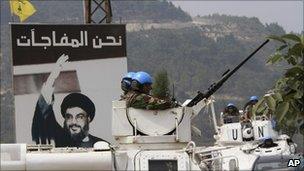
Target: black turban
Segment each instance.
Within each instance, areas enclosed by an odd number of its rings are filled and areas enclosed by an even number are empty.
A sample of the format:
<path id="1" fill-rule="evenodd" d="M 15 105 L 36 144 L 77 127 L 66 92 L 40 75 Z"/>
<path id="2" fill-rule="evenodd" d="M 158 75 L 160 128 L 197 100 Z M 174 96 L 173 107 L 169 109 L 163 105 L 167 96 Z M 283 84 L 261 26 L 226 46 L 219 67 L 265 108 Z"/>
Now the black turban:
<path id="1" fill-rule="evenodd" d="M 65 116 L 67 108 L 78 107 L 84 110 L 89 115 L 90 119 L 90 121 L 92 121 L 95 115 L 95 106 L 93 102 L 86 96 L 80 93 L 72 93 L 68 95 L 63 99 L 63 100 L 61 104 L 61 113 L 64 118 Z"/>

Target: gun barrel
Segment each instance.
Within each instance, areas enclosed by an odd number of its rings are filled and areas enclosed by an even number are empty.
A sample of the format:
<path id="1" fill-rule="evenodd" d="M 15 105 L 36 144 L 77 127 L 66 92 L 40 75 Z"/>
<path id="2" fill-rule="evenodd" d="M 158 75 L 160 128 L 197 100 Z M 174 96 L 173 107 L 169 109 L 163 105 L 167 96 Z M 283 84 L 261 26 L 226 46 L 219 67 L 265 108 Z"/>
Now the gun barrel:
<path id="1" fill-rule="evenodd" d="M 226 80 L 232 75 L 243 65 L 254 55 L 265 45 L 269 42 L 269 39 L 268 39 L 264 42 L 262 43 L 264 44 L 262 44 L 253 52 L 244 60 L 238 65 L 230 72 L 227 74 L 227 76 Z"/>
<path id="2" fill-rule="evenodd" d="M 240 63 L 231 71 L 230 70 L 227 74 L 226 71 L 224 75 L 217 83 L 212 84 L 208 89 L 207 91 L 203 93 L 199 92 L 196 97 L 195 97 L 189 102 L 187 106 L 190 107 L 191 107 L 195 105 L 202 100 L 206 98 L 208 98 L 218 90 L 223 84 L 225 82 L 242 66 L 254 55 L 265 45 L 269 42 L 269 39 L 268 39 L 264 42 L 254 51 L 245 59 Z"/>

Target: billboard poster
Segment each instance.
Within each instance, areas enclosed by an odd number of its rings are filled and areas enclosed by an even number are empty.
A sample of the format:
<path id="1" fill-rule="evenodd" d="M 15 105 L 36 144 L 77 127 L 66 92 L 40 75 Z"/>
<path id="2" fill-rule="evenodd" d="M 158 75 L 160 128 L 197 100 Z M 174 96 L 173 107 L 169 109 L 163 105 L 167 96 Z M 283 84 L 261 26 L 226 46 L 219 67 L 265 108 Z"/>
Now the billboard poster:
<path id="1" fill-rule="evenodd" d="M 11 24 L 12 54 L 14 73 L 13 79 L 15 103 L 16 135 L 16 139 L 17 143 L 39 144 L 53 144 L 57 147 L 92 147 L 95 142 L 99 141 L 112 142 L 111 129 L 111 121 L 112 101 L 118 99 L 121 93 L 120 84 L 121 77 L 127 72 L 126 43 L 126 34 L 125 25 L 116 24 L 82 25 L 60 25 L 38 24 Z"/>

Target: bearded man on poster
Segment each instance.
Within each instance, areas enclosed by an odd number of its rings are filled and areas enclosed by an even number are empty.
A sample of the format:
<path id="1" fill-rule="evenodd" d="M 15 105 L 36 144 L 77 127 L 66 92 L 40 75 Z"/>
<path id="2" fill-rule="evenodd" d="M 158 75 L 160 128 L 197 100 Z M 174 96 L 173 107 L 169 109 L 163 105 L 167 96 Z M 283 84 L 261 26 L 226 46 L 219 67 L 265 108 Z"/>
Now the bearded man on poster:
<path id="1" fill-rule="evenodd" d="M 42 87 L 41 94 L 37 102 L 33 119 L 32 126 L 32 139 L 38 144 L 51 144 L 51 140 L 54 140 L 56 147 L 93 147 L 94 144 L 99 141 L 107 142 L 102 139 L 89 134 L 89 126 L 90 122 L 94 119 L 95 113 L 95 106 L 91 99 L 85 95 L 80 93 L 71 93 L 64 98 L 61 104 L 61 114 L 64 118 L 63 128 L 56 120 L 53 109 L 54 97 L 54 83 L 57 77 L 58 77 L 63 66 L 68 60 L 68 56 L 63 54 L 57 61 L 55 68 L 50 74 L 47 80 Z"/>

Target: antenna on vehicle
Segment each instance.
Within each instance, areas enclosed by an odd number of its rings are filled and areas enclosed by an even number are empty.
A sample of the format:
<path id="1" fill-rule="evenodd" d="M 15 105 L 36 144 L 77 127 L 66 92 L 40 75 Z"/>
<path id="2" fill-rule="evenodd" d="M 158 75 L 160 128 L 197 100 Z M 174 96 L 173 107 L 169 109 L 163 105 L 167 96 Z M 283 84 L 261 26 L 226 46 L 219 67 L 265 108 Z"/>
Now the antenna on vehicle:
<path id="1" fill-rule="evenodd" d="M 175 97 L 174 84 L 173 82 L 172 87 L 172 101 L 176 101 Z"/>

